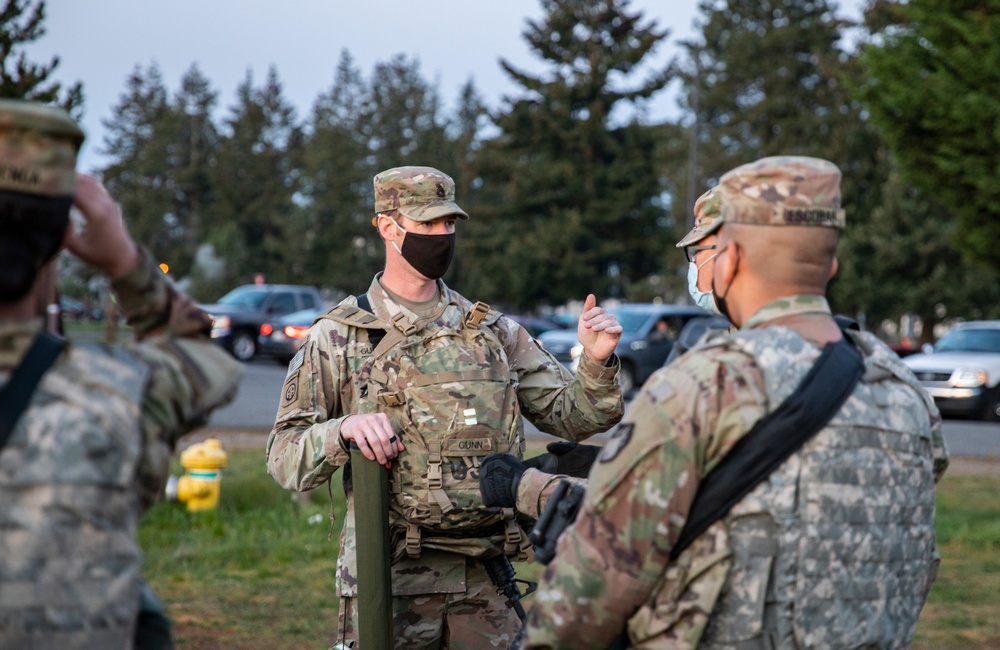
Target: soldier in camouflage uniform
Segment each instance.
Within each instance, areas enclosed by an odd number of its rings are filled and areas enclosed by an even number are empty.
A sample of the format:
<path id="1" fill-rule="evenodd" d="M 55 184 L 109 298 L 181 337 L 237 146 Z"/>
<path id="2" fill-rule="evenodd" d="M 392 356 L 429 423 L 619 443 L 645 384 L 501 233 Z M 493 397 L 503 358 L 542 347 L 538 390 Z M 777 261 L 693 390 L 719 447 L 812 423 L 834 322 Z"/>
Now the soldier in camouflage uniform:
<path id="1" fill-rule="evenodd" d="M 912 641 L 918 616 L 935 576 L 938 562 L 934 532 L 934 485 L 948 466 L 940 416 L 932 401 L 893 352 L 871 334 L 846 331 L 853 344 L 863 353 L 865 372 L 857 387 L 831 421 L 672 562 L 668 559 L 701 481 L 752 426 L 789 396 L 818 357 L 822 347 L 843 337 L 822 294 L 836 269 L 835 246 L 845 220 L 840 205 L 839 170 L 828 161 L 799 157 L 772 157 L 734 169 L 721 179 L 722 216 L 712 289 L 720 308 L 740 330 L 712 338 L 651 377 L 634 400 L 623 422 L 594 465 L 579 516 L 563 536 L 535 596 L 518 648 L 606 648 L 624 629 L 631 649 L 907 648 Z M 529 468 L 517 489 L 523 509 L 538 512 L 551 485 L 545 475 Z"/>
<path id="2" fill-rule="evenodd" d="M 119 208 L 96 179 L 74 173 L 75 159 L 84 135 L 65 111 L 28 102 L 0 100 L 0 388 L 5 386 L 44 326 L 35 306 L 47 290 L 39 270 L 64 246 L 82 260 L 107 273 L 119 302 L 135 332 L 137 342 L 119 347 L 69 343 L 43 377 L 0 453 L 0 650 L 52 649 L 132 649 L 140 606 L 141 554 L 136 535 L 140 513 L 161 495 L 177 438 L 204 421 L 210 411 L 232 399 L 241 372 L 238 364 L 208 338 L 209 318 L 168 282 L 147 253 L 137 248 L 125 229 Z M 72 203 L 81 211 L 86 226 L 76 233 L 68 218 Z"/>
<path id="3" fill-rule="evenodd" d="M 624 411 L 614 352 L 622 327 L 588 295 L 577 332 L 584 349 L 578 374 L 572 376 L 519 325 L 480 303 L 473 304 L 440 281 L 451 260 L 457 220 L 469 217 L 455 202 L 453 179 L 430 167 L 401 167 L 382 172 L 374 178 L 376 225 L 386 248 L 386 269 L 374 278 L 366 294 L 367 307 L 351 296 L 316 322 L 289 367 L 274 428 L 267 443 L 268 472 L 286 489 L 309 490 L 323 484 L 349 460 L 348 443 L 355 442 L 368 459 L 391 464 L 393 556 L 392 579 L 396 648 L 501 648 L 512 640 L 520 622 L 497 593 L 477 557 L 523 554 L 527 546 L 509 512 L 484 506 L 477 490 L 478 459 L 501 450 L 521 458 L 524 448 L 522 414 L 544 432 L 577 441 L 615 425 Z M 336 590 L 341 598 L 336 648 L 355 647 L 358 610 L 354 498 L 346 480 L 348 510 L 341 537 Z"/>

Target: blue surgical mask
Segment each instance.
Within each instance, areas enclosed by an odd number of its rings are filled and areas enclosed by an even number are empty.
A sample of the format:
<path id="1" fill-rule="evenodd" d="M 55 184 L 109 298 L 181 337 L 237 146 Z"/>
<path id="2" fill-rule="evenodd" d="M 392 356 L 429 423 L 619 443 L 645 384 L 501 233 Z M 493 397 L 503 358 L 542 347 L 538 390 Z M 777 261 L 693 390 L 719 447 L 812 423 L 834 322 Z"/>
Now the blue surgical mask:
<path id="1" fill-rule="evenodd" d="M 717 256 L 713 255 L 699 265 L 694 262 L 690 262 L 687 276 L 689 293 L 697 306 L 716 314 L 721 314 L 718 308 L 712 291 L 706 292 L 700 291 L 697 286 L 699 269 Z"/>

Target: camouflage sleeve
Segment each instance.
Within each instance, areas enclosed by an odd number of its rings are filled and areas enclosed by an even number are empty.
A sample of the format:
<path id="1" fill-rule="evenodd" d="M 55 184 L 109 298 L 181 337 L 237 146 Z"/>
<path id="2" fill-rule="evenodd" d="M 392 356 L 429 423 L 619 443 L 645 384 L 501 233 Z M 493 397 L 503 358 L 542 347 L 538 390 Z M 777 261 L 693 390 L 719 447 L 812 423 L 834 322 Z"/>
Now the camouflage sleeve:
<path id="1" fill-rule="evenodd" d="M 625 627 L 629 618 L 649 599 L 664 578 L 673 544 L 681 531 L 700 480 L 760 416 L 766 402 L 760 378 L 747 360 L 736 360 L 737 365 L 715 364 L 688 357 L 657 373 L 640 391 L 615 436 L 606 444 L 592 471 L 584 503 L 575 524 L 560 537 L 555 558 L 543 574 L 526 627 L 526 648 L 606 648 Z"/>
<path id="2" fill-rule="evenodd" d="M 931 426 L 933 469 L 935 484 L 939 481 L 944 474 L 949 464 L 949 456 L 943 435 L 942 424 L 942 416 L 932 400 L 929 405 L 931 411 Z"/>
<path id="3" fill-rule="evenodd" d="M 349 413 L 345 413 L 341 398 L 341 384 L 349 375 L 342 352 L 330 343 L 330 321 L 324 320 L 313 326 L 302 347 L 290 363 L 279 400 L 279 406 L 274 427 L 268 438 L 266 449 L 266 461 L 269 474 L 285 489 L 301 491 L 312 489 L 327 481 L 338 468 L 347 462 L 349 455 L 340 442 L 340 425 Z"/>
<path id="4" fill-rule="evenodd" d="M 516 507 L 519 512 L 533 519 L 538 519 L 541 513 L 545 508 L 549 500 L 561 481 L 565 481 L 586 487 L 587 480 L 560 474 L 549 474 L 534 468 L 528 468 L 522 476 L 518 485 Z"/>
<path id="5" fill-rule="evenodd" d="M 541 431 L 572 441 L 579 441 L 609 429 L 620 421 L 624 411 L 623 399 L 617 377 L 620 366 L 617 356 L 613 356 L 610 366 L 604 367 L 584 357 L 581 361 L 578 374 L 572 374 L 549 353 L 538 345 L 523 328 L 507 319 L 502 319 L 505 328 L 503 341 L 512 369 L 518 378 L 518 398 L 524 416 Z"/>
<path id="6" fill-rule="evenodd" d="M 241 365 L 208 337 L 211 325 L 207 315 L 198 308 L 188 296 L 174 287 L 144 250 L 136 270 L 112 282 L 112 287 L 129 323 L 133 326 L 137 342 L 125 346 L 132 354 L 146 363 L 150 371 L 142 406 L 143 458 L 140 465 L 140 496 L 144 509 L 156 501 L 161 493 L 169 470 L 169 460 L 180 437 L 205 422 L 212 410 L 229 402 L 235 394 L 242 374 Z"/>

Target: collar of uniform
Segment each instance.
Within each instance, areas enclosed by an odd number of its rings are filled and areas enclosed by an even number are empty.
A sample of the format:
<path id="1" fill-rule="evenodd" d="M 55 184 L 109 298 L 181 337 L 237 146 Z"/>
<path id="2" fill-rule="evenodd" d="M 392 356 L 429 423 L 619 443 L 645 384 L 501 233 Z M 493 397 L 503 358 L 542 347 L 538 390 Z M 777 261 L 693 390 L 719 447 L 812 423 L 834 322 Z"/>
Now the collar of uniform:
<path id="1" fill-rule="evenodd" d="M 25 321 L 0 321 L 0 372 L 8 372 L 18 365 L 39 332 L 42 328 L 42 319 L 38 318 Z"/>
<path id="2" fill-rule="evenodd" d="M 818 295 L 794 295 L 780 298 L 765 305 L 749 318 L 740 329 L 745 330 L 757 328 L 775 319 L 791 315 L 813 314 L 831 316 L 832 312 L 825 297 Z"/>
<path id="3" fill-rule="evenodd" d="M 428 321 L 428 313 L 418 314 L 406 306 L 395 302 L 380 282 L 383 272 L 379 272 L 374 277 L 368 291 L 373 312 L 378 318 L 387 322 L 392 322 L 392 317 L 401 312 L 407 319 L 421 327 L 418 321 Z M 452 303 L 459 304 L 455 301 L 450 289 L 439 278 L 436 282 L 438 291 L 438 300 L 435 306 L 429 313 L 435 318 L 441 314 L 447 305 Z"/>

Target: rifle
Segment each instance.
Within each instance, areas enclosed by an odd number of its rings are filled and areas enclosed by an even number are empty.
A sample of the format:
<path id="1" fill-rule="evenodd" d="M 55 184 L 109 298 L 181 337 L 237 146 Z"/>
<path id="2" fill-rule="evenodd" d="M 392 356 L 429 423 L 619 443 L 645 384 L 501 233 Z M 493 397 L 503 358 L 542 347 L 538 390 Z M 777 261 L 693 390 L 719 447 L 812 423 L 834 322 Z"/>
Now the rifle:
<path id="1" fill-rule="evenodd" d="M 535 559 L 546 566 L 555 555 L 556 545 L 560 536 L 567 527 L 575 521 L 584 496 L 585 491 L 582 486 L 563 480 L 558 484 L 541 515 L 529 534 L 529 539 L 534 547 Z"/>
<path id="2" fill-rule="evenodd" d="M 518 600 L 535 591 L 537 584 L 532 582 L 517 579 L 513 566 L 507 556 L 501 554 L 493 557 L 481 559 L 484 567 L 491 580 L 497 588 L 497 593 L 507 597 L 506 605 L 513 609 L 523 623 L 526 616 L 525 610 Z M 519 581 L 527 586 L 527 591 L 522 594 L 517 584 Z"/>

